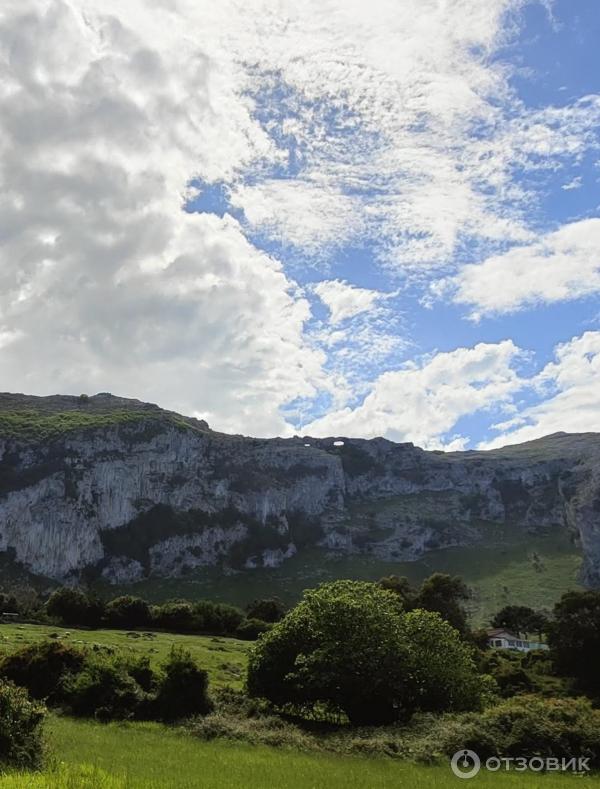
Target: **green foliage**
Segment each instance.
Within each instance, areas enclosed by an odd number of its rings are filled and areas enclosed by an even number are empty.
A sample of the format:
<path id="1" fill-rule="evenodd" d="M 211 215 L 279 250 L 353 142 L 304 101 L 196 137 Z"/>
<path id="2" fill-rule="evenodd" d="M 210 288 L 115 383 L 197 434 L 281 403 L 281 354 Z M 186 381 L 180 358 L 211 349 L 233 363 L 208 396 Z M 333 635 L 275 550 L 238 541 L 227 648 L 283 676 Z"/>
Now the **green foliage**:
<path id="1" fill-rule="evenodd" d="M 94 430 L 119 426 L 133 426 L 142 421 L 146 423 L 150 420 L 147 412 L 141 411 L 116 409 L 111 411 L 98 412 L 90 411 L 86 409 L 51 413 L 33 409 L 28 409 L 9 411 L 0 411 L 0 437 L 39 442 L 52 440 L 70 432 L 82 430 Z M 158 426 L 169 418 L 167 414 L 159 420 L 153 420 Z M 80 400 L 82 407 L 89 404 Z"/>
<path id="2" fill-rule="evenodd" d="M 600 765 L 600 710 L 593 709 L 589 701 L 582 699 L 544 699 L 534 696 L 519 696 L 489 708 L 477 715 L 466 715 L 454 724 L 439 728 L 436 738 L 439 751 L 450 755 L 462 748 L 472 749 L 483 759 L 491 756 L 528 757 L 538 755 L 545 758 L 554 757 L 561 758 L 590 757 L 590 764 L 596 767 Z"/>
<path id="3" fill-rule="evenodd" d="M 64 682 L 68 676 L 81 670 L 85 661 L 85 653 L 76 647 L 53 640 L 28 645 L 15 652 L 4 656 L 0 662 L 0 676 L 28 690 L 34 699 L 45 699 L 52 703 L 60 703 L 64 698 Z"/>
<path id="4" fill-rule="evenodd" d="M 122 658 L 112 656 L 89 654 L 80 672 L 68 678 L 65 688 L 65 697 L 72 713 L 78 715 L 106 720 L 115 719 L 121 720 L 139 717 L 147 695 L 133 676 L 128 662 Z"/>
<path id="5" fill-rule="evenodd" d="M 177 632 L 192 632 L 199 629 L 199 623 L 198 619 L 195 615 L 192 604 L 186 601 L 172 601 L 153 608 L 153 620 L 156 626 Z"/>
<path id="6" fill-rule="evenodd" d="M 65 629 L 60 627 L 31 624 L 10 624 L 1 625 L 3 653 L 8 655 L 22 650 L 26 647 L 44 642 L 48 640 L 70 646 L 80 651 L 99 651 L 109 653 L 124 653 L 136 660 L 148 659 L 153 670 L 157 670 L 160 663 L 168 656 L 173 645 L 182 647 L 190 652 L 198 663 L 208 670 L 212 686 L 219 687 L 225 685 L 240 688 L 242 684 L 247 662 L 248 643 L 234 638 L 192 634 L 188 635 L 156 631 L 152 632 L 142 631 L 135 632 L 116 630 Z"/>
<path id="7" fill-rule="evenodd" d="M 567 592 L 554 607 L 554 617 L 548 629 L 548 638 L 552 658 L 557 671 L 561 675 L 573 677 L 576 681 L 578 688 L 595 699 L 600 699 L 600 674 L 597 669 L 600 659 L 600 591 L 589 591 L 581 592 Z"/>
<path id="8" fill-rule="evenodd" d="M 238 628 L 244 620 L 244 613 L 238 608 L 225 603 L 215 603 L 208 601 L 200 601 L 192 605 L 194 614 L 196 618 L 198 631 L 216 634 L 235 634 Z"/>
<path id="9" fill-rule="evenodd" d="M 338 580 L 306 593 L 301 603 L 260 639 L 250 654 L 247 683 L 249 694 L 266 698 L 277 706 L 315 712 L 319 707 L 345 713 L 354 725 L 381 724 L 408 718 L 417 709 L 462 709 L 479 706 L 485 685 L 478 677 L 467 647 L 462 644 L 457 633 L 435 613 L 418 611 L 405 616 L 395 595 L 369 583 Z"/>
<path id="10" fill-rule="evenodd" d="M 479 676 L 469 647 L 462 641 L 457 631 L 436 612 L 416 609 L 402 616 L 401 636 L 408 653 L 402 679 L 406 686 L 411 708 L 422 711 L 469 710 L 480 708 L 484 699 L 496 689 L 490 678 Z"/>
<path id="11" fill-rule="evenodd" d="M 503 627 L 514 632 L 518 635 L 522 633 L 536 633 L 540 634 L 546 631 L 548 627 L 548 619 L 543 613 L 535 611 L 528 606 L 508 605 L 503 608 L 492 618 L 491 623 L 492 627 Z"/>
<path id="12" fill-rule="evenodd" d="M 266 622 L 274 623 L 280 621 L 286 612 L 286 607 L 280 599 L 276 598 L 266 598 L 255 600 L 246 607 L 246 614 L 249 619 L 257 619 Z"/>
<path id="13" fill-rule="evenodd" d="M 167 658 L 160 666 L 158 672 L 154 671 L 147 656 L 134 656 L 101 649 L 81 651 L 55 641 L 48 641 L 26 647 L 4 658 L 0 666 L 0 675 L 29 690 L 36 698 L 47 698 L 49 703 L 63 707 L 76 715 L 94 717 L 102 720 L 152 718 L 172 720 L 190 715 L 204 714 L 212 707 L 208 697 L 208 673 L 199 667 L 189 651 L 173 647 Z"/>
<path id="14" fill-rule="evenodd" d="M 106 622 L 111 626 L 119 628 L 129 628 L 144 627 L 148 625 L 152 619 L 150 607 L 146 601 L 138 597 L 126 595 L 114 599 L 107 603 L 105 611 Z"/>
<path id="15" fill-rule="evenodd" d="M 453 577 L 447 574 L 436 572 L 424 581 L 413 602 L 414 607 L 436 612 L 462 635 L 466 634 L 468 630 L 467 614 L 463 604 L 470 598 L 470 593 L 462 578 L 457 576 Z"/>
<path id="16" fill-rule="evenodd" d="M 52 593 L 46 605 L 46 611 L 48 616 L 56 619 L 67 626 L 75 625 L 96 627 L 100 624 L 104 611 L 104 605 L 100 600 L 86 593 L 79 589 L 67 587 L 61 587 Z"/>
<path id="17" fill-rule="evenodd" d="M 38 703 L 30 700 L 26 690 L 6 681 L 0 680 L 0 765 L 32 768 L 39 767 L 43 759 L 44 750 L 41 726 L 45 713 L 45 708 Z"/>
<path id="18" fill-rule="evenodd" d="M 155 716 L 166 721 L 172 721 L 195 715 L 204 715 L 212 709 L 212 703 L 208 696 L 208 674 L 196 664 L 190 653 L 184 650 L 174 648 L 161 666 L 161 676 L 158 689 L 152 709 Z"/>
<path id="19" fill-rule="evenodd" d="M 266 622 L 259 619 L 250 618 L 241 623 L 236 630 L 236 636 L 243 640 L 255 640 L 264 633 L 269 632 L 272 628 L 272 623 Z"/>

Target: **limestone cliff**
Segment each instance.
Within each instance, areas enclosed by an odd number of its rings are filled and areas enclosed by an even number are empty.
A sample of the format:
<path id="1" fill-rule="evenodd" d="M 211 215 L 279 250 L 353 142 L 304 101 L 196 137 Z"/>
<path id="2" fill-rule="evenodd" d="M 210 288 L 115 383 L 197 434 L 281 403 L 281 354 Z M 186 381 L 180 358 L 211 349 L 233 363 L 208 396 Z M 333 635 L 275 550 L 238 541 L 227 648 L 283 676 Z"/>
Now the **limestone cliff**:
<path id="1" fill-rule="evenodd" d="M 484 539 L 496 525 L 510 523 L 524 530 L 568 529 L 583 548 L 585 582 L 600 584 L 600 434 L 558 435 L 490 452 L 438 453 L 380 439 L 328 438 L 256 439 L 213 432 L 206 423 L 163 410 L 153 405 L 107 395 L 39 398 L 0 393 L 0 552 L 8 552 L 34 573 L 62 580 L 91 571 L 113 581 L 132 581 L 151 575 L 177 575 L 191 568 L 219 564 L 226 567 L 277 565 L 305 546 L 320 545 L 339 552 L 365 552 L 397 561 L 414 559 L 437 547 L 472 544 Z"/>

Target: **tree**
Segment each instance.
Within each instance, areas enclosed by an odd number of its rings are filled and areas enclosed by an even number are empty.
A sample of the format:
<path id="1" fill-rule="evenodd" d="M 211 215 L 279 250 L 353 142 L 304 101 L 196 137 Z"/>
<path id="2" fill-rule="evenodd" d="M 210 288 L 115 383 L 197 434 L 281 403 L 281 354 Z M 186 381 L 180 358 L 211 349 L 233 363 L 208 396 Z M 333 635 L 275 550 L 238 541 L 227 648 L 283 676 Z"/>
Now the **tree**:
<path id="1" fill-rule="evenodd" d="M 424 581 L 414 601 L 414 607 L 437 612 L 463 636 L 468 632 L 467 614 L 462 603 L 470 598 L 470 591 L 461 578 L 457 576 L 453 577 L 442 573 L 434 573 Z"/>
<path id="2" fill-rule="evenodd" d="M 154 614 L 155 624 L 159 627 L 176 632 L 188 632 L 200 629 L 198 619 L 191 604 L 185 601 L 179 601 L 175 600 L 166 603 L 154 609 Z"/>
<path id="3" fill-rule="evenodd" d="M 47 602 L 46 609 L 48 616 L 58 619 L 64 624 L 71 626 L 80 625 L 92 627 L 97 627 L 100 623 L 104 610 L 103 603 L 96 598 L 87 594 L 79 589 L 63 587 L 53 592 Z"/>
<path id="4" fill-rule="evenodd" d="M 37 702 L 33 702 L 29 698 L 26 690 L 3 680 L 0 683 L 0 764 L 3 768 L 7 766 L 22 768 L 37 768 L 41 766 L 44 755 L 44 739 L 42 729 L 42 724 L 45 714 L 45 708 Z M 26 779 L 22 779 L 23 783 L 27 783 Z"/>
<path id="5" fill-rule="evenodd" d="M 259 599 L 255 600 L 246 607 L 246 615 L 248 619 L 255 619 L 270 623 L 274 623 L 280 621 L 285 614 L 286 608 L 282 601 L 276 598 L 269 598 L 265 599 Z"/>
<path id="6" fill-rule="evenodd" d="M 416 594 L 409 581 L 405 576 L 398 576 L 392 575 L 381 578 L 378 583 L 381 588 L 388 591 L 393 592 L 398 596 L 407 610 L 412 608 L 414 599 Z"/>
<path id="7" fill-rule="evenodd" d="M 265 697 L 278 706 L 308 711 L 321 707 L 346 714 L 352 724 L 377 725 L 408 718 L 417 709 L 449 709 L 476 706 L 482 687 L 467 648 L 460 640 L 458 633 L 434 613 L 420 611 L 404 614 L 398 604 L 397 596 L 369 582 L 336 581 L 307 592 L 300 604 L 263 636 L 251 652 L 246 685 L 251 695 Z"/>
<path id="8" fill-rule="evenodd" d="M 214 707 L 208 696 L 208 673 L 198 666 L 189 652 L 182 649 L 172 648 L 170 655 L 161 665 L 161 678 L 155 701 L 155 715 L 168 722 L 193 715 L 205 715 Z"/>
<path id="9" fill-rule="evenodd" d="M 193 605 L 193 611 L 197 621 L 197 626 L 199 630 L 206 632 L 218 634 L 233 634 L 245 618 L 244 614 L 239 608 L 223 603 L 214 603 L 210 601 L 199 601 Z"/>
<path id="10" fill-rule="evenodd" d="M 548 623 L 547 617 L 540 612 L 538 612 L 527 606 L 510 605 L 503 608 L 495 615 L 491 621 L 492 627 L 503 628 L 513 631 L 518 635 L 525 633 L 533 632 L 541 635 L 546 630 Z"/>
<path id="11" fill-rule="evenodd" d="M 113 599 L 106 605 L 106 617 L 108 624 L 118 628 L 131 628 L 147 626 L 151 620 L 151 612 L 148 603 L 144 600 L 138 597 L 127 595 Z"/>
<path id="12" fill-rule="evenodd" d="M 561 675 L 575 678 L 578 688 L 595 699 L 600 699 L 600 674 L 597 667 L 600 662 L 600 591 L 592 591 L 576 592 L 565 593 L 554 608 L 554 617 L 548 628 L 548 638 L 553 663 L 557 672 Z"/>

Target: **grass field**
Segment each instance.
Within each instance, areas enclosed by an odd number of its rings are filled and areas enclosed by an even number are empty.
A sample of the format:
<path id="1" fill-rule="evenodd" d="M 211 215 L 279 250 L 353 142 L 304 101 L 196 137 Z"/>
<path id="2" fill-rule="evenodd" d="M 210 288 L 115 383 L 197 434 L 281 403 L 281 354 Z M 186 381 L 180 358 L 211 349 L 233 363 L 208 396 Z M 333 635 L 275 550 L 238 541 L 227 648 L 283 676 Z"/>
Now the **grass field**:
<path id="1" fill-rule="evenodd" d="M 465 781 L 455 778 L 447 765 L 431 767 L 381 758 L 355 757 L 303 754 L 288 750 L 227 743 L 222 741 L 203 743 L 180 731 L 149 723 L 121 724 L 106 724 L 52 717 L 49 726 L 49 743 L 55 755 L 55 766 L 43 774 L 33 776 L 25 774 L 0 777 L 0 789 L 213 789 L 339 789 L 443 789 L 465 785 Z M 578 786 L 600 786 L 600 778 L 552 774 L 483 772 L 466 783 L 470 786 L 504 789 L 567 789 Z"/>
<path id="2" fill-rule="evenodd" d="M 110 630 L 87 630 L 28 624 L 0 624 L 0 652 L 10 652 L 26 644 L 46 639 L 52 634 L 56 634 L 61 640 L 74 645 L 97 647 L 111 647 L 125 654 L 140 655 L 148 655 L 154 666 L 166 657 L 173 645 L 185 647 L 209 673 L 212 686 L 230 686 L 238 689 L 242 685 L 247 659 L 248 642 L 228 638 L 194 635 L 179 635 L 159 632 L 145 633 L 141 631 L 129 636 L 126 631 Z"/>
<path id="3" fill-rule="evenodd" d="M 450 548 L 430 552 L 418 562 L 398 562 L 384 561 L 368 556 L 335 556 L 318 549 L 301 552 L 278 568 L 248 570 L 226 575 L 218 568 L 209 568 L 175 579 L 152 579 L 124 587 L 102 587 L 98 590 L 106 597 L 123 593 L 138 594 L 153 602 L 161 602 L 170 598 L 182 597 L 194 600 L 206 598 L 243 606 L 253 599 L 276 595 L 289 604 L 297 602 L 303 591 L 324 581 L 340 578 L 376 580 L 386 574 L 406 575 L 415 584 L 435 571 L 461 575 L 473 590 L 474 596 L 469 605 L 474 625 L 486 623 L 492 614 L 507 604 L 521 604 L 543 609 L 548 608 L 567 590 L 578 587 L 577 579 L 581 561 L 580 552 L 572 545 L 564 532 L 557 531 L 545 536 L 533 536 L 514 529 L 497 527 L 494 535 L 484 544 L 462 548 Z"/>

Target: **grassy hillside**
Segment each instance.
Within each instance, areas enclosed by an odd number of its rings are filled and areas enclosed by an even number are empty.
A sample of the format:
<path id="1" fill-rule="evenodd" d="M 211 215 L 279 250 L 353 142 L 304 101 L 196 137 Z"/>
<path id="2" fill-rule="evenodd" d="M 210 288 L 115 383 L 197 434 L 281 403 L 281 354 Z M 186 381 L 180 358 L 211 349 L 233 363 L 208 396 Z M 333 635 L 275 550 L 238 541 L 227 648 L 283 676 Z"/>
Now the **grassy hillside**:
<path id="1" fill-rule="evenodd" d="M 266 789 L 271 786 L 286 789 L 346 789 L 349 785 L 356 789 L 442 789 L 463 783 L 454 777 L 447 766 L 426 767 L 382 758 L 355 757 L 303 754 L 288 750 L 229 743 L 224 741 L 201 742 L 179 731 L 148 723 L 97 724 L 92 722 L 53 717 L 50 722 L 49 743 L 56 755 L 58 766 L 34 778 L 30 775 L 0 776 L 0 789 L 148 789 L 196 789 L 201 786 L 216 789 Z M 493 789 L 567 789 L 578 786 L 599 786 L 598 778 L 581 778 L 557 774 L 482 772 L 468 784 Z"/>
<path id="2" fill-rule="evenodd" d="M 25 441 L 40 442 L 51 440 L 74 431 L 107 428 L 121 425 L 134 427 L 142 421 L 146 432 L 158 431 L 166 424 L 186 429 L 207 429 L 206 423 L 162 409 L 155 405 L 132 399 L 116 397 L 106 393 L 93 396 L 82 395 L 78 397 L 70 396 L 38 397 L 0 393 L 0 437 Z"/>
<path id="3" fill-rule="evenodd" d="M 131 632 L 112 630 L 86 630 L 27 624 L 0 624 L 0 652 L 10 652 L 26 644 L 42 640 L 52 636 L 74 645 L 86 645 L 97 649 L 110 648 L 134 655 L 148 655 L 152 664 L 156 665 L 167 656 L 172 646 L 181 646 L 189 650 L 202 667 L 209 672 L 211 685 L 216 687 L 226 685 L 236 688 L 241 687 L 246 666 L 248 642 L 228 638 L 194 635 L 180 635 L 157 632 Z"/>
<path id="4" fill-rule="evenodd" d="M 536 608 L 549 608 L 566 590 L 579 587 L 577 580 L 582 556 L 561 530 L 543 536 L 532 536 L 515 529 L 498 527 L 485 544 L 463 548 L 454 548 L 432 551 L 417 562 L 390 562 L 363 555 L 336 557 L 321 550 L 304 551 L 278 568 L 248 570 L 225 576 L 219 568 L 209 568 L 175 579 L 152 579 L 127 587 L 102 587 L 98 590 L 105 595 L 114 596 L 119 593 L 135 593 L 157 603 L 176 596 L 194 599 L 210 598 L 243 606 L 253 598 L 277 595 L 289 604 L 296 603 L 304 589 L 316 586 L 320 582 L 340 578 L 376 580 L 386 574 L 406 575 L 415 584 L 435 571 L 461 575 L 473 590 L 473 598 L 469 606 L 474 625 L 484 623 L 500 608 L 510 603 L 530 605 Z"/>

